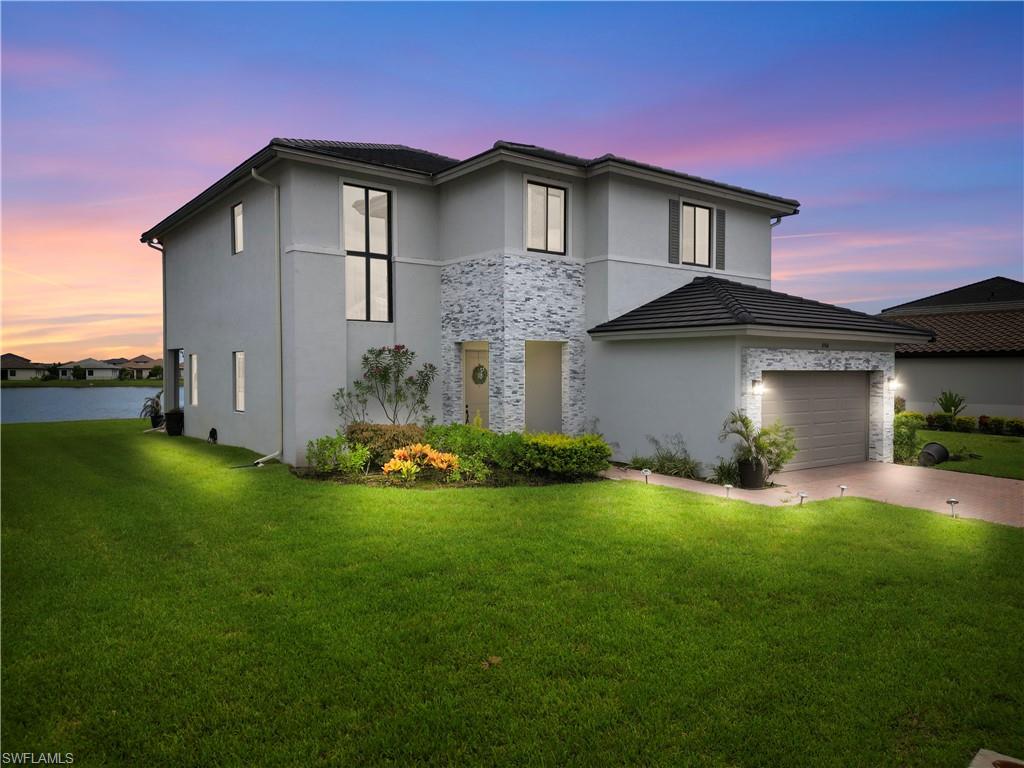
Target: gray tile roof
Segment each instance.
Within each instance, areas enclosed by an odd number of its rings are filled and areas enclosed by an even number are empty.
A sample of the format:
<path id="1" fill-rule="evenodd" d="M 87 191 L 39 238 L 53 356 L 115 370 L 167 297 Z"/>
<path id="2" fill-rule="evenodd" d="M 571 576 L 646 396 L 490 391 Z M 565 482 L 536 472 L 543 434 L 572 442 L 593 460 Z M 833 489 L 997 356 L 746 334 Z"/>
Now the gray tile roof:
<path id="1" fill-rule="evenodd" d="M 447 157 L 436 153 L 399 144 L 390 144 L 350 142 L 308 139 L 275 138 L 270 141 L 271 146 L 277 146 L 309 151 L 326 156 L 429 174 L 438 173 L 460 163 L 458 159 Z"/>
<path id="2" fill-rule="evenodd" d="M 883 313 L 896 313 L 910 310 L 948 308 L 966 305 L 989 305 L 1016 302 L 1024 302 L 1024 282 L 1000 276 L 987 279 L 882 310 Z"/>
<path id="3" fill-rule="evenodd" d="M 593 335 L 635 331 L 698 329 L 748 325 L 809 330 L 830 330 L 848 332 L 917 335 L 926 340 L 931 336 L 931 332 L 856 311 L 717 277 L 701 276 L 686 285 L 590 330 Z"/>

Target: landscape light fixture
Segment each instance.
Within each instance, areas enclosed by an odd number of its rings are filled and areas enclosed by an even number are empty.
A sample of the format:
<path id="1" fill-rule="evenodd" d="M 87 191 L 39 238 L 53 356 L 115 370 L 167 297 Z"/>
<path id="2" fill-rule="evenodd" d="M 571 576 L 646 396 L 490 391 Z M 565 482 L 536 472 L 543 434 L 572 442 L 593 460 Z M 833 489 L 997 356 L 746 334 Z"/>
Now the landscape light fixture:
<path id="1" fill-rule="evenodd" d="M 649 484 L 648 480 L 652 472 L 649 468 L 644 468 L 640 471 L 644 477 L 645 481 L 645 485 Z"/>
<path id="2" fill-rule="evenodd" d="M 800 499 L 799 505 L 802 506 L 804 499 L 809 495 L 804 491 L 799 491 L 798 495 Z"/>
<path id="3" fill-rule="evenodd" d="M 724 484 L 725 494 L 727 499 L 729 498 L 731 489 L 734 487 L 732 484 L 725 483 L 727 484 Z"/>
<path id="4" fill-rule="evenodd" d="M 946 502 L 950 507 L 951 515 L 954 519 L 958 519 L 958 514 L 956 511 L 956 507 L 960 502 L 956 499 L 951 497 L 946 500 Z"/>
<path id="5" fill-rule="evenodd" d="M 847 489 L 847 485 L 841 483 L 838 487 L 840 491 L 840 498 L 843 498 L 844 494 Z"/>

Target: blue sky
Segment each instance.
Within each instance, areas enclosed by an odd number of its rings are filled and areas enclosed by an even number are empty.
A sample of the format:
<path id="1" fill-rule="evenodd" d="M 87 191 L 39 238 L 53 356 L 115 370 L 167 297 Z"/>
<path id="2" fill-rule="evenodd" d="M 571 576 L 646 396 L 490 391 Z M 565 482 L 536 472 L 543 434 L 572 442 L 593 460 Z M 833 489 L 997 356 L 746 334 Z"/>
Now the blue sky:
<path id="1" fill-rule="evenodd" d="M 869 311 L 996 274 L 1024 278 L 1024 7 L 1020 4 L 319 4 L 3 3 L 2 14 L 3 99 L 4 349 L 41 359 L 159 349 L 160 289 L 158 259 L 137 242 L 138 234 L 275 136 L 399 142 L 458 156 L 474 154 L 501 138 L 540 144 L 581 155 L 617 154 L 799 199 L 804 210 L 775 230 L 774 288 Z"/>

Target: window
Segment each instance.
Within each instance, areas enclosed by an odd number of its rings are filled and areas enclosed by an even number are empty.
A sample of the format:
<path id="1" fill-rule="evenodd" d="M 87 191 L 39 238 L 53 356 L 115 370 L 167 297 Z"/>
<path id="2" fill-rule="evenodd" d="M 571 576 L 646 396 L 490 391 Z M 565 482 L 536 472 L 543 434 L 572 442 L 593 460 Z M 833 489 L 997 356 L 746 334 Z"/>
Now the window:
<path id="1" fill-rule="evenodd" d="M 190 383 L 189 392 L 189 400 L 191 406 L 198 406 L 198 355 L 192 352 L 189 356 Z"/>
<path id="2" fill-rule="evenodd" d="M 244 247 L 244 224 L 243 205 L 241 202 L 232 207 L 232 253 L 235 254 L 242 252 Z"/>
<path id="3" fill-rule="evenodd" d="M 237 412 L 245 412 L 245 353 L 242 351 L 233 352 L 234 374 L 234 410 Z"/>
<path id="4" fill-rule="evenodd" d="M 343 214 L 345 247 L 346 319 L 390 322 L 392 314 L 391 299 L 391 266 L 390 193 L 366 187 L 343 184 Z"/>
<path id="5" fill-rule="evenodd" d="M 681 237 L 681 248 L 680 261 L 684 264 L 692 264 L 706 267 L 710 266 L 711 244 L 711 208 L 685 203 L 680 204 L 682 208 Z"/>
<path id="6" fill-rule="evenodd" d="M 17 375 L 17 371 L 12 369 L 8 371 L 8 376 L 11 378 L 15 378 Z"/>
<path id="7" fill-rule="evenodd" d="M 527 188 L 527 250 L 561 254 L 565 254 L 565 190 L 561 188 L 528 181 Z"/>

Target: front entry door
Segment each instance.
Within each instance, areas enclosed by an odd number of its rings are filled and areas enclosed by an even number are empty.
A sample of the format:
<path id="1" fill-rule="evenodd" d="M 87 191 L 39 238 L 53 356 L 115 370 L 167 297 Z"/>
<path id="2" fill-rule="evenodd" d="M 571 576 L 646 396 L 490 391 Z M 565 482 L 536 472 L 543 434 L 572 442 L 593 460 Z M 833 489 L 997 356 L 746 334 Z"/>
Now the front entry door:
<path id="1" fill-rule="evenodd" d="M 478 419 L 481 426 L 489 428 L 489 356 L 486 342 L 471 342 L 463 345 L 463 374 L 465 411 L 464 418 L 466 423 L 474 423 Z"/>

